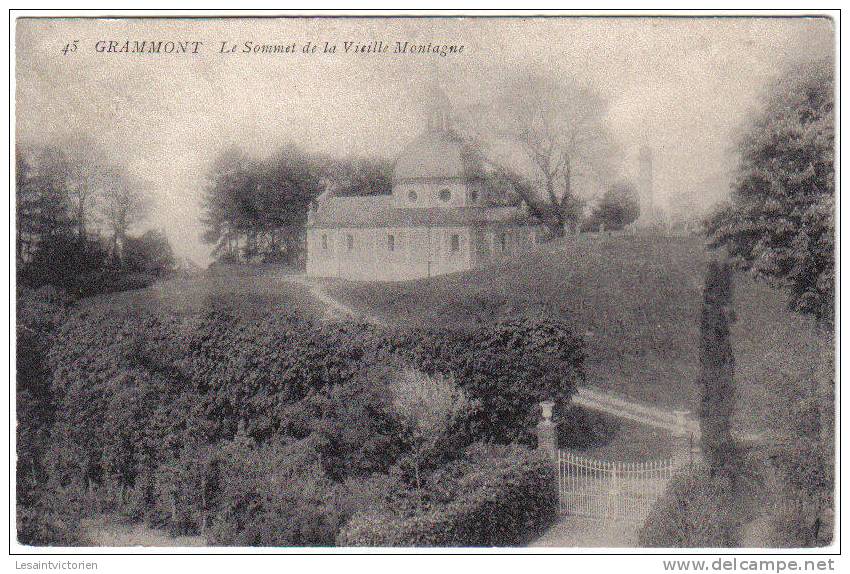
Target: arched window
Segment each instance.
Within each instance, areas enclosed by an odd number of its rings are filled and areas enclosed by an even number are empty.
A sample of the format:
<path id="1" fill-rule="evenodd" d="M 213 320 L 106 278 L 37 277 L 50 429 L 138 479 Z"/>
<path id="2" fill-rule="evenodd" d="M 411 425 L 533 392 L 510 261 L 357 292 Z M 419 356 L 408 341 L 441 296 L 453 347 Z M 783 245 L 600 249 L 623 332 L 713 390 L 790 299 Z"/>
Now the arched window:
<path id="1" fill-rule="evenodd" d="M 469 192 L 469 200 L 470 202 L 474 202 L 476 201 L 478 197 L 478 193 L 476 189 L 471 189 Z"/>
<path id="2" fill-rule="evenodd" d="M 448 188 L 444 188 L 439 191 L 439 199 L 444 202 L 447 202 L 451 200 L 451 192 Z"/>
<path id="3" fill-rule="evenodd" d="M 387 239 L 387 245 L 388 251 L 392 252 L 393 251 L 395 250 L 395 236 L 392 234 L 388 234 Z"/>
<path id="4" fill-rule="evenodd" d="M 418 195 L 416 191 L 411 189 L 408 193 L 408 198 L 411 203 L 415 203 L 418 199 Z"/>
<path id="5" fill-rule="evenodd" d="M 450 240 L 450 246 L 451 252 L 458 252 L 460 247 L 460 242 L 459 235 L 456 234 L 452 234 Z"/>

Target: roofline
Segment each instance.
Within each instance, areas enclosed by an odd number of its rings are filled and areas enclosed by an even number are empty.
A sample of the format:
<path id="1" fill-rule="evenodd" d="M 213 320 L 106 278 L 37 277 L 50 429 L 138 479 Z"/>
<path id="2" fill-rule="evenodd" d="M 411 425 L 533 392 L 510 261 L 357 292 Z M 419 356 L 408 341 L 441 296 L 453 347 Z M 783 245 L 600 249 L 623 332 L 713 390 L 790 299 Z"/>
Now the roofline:
<path id="1" fill-rule="evenodd" d="M 410 182 L 435 181 L 465 181 L 484 180 L 483 176 L 475 175 L 471 176 L 456 176 L 442 177 L 438 176 L 416 177 L 393 178 L 392 180 L 393 184 L 399 183 Z"/>
<path id="2" fill-rule="evenodd" d="M 384 229 L 407 228 L 432 228 L 436 227 L 445 228 L 455 227 L 458 228 L 481 227 L 534 227 L 541 226 L 541 223 L 529 220 L 525 221 L 503 222 L 477 222 L 465 223 L 443 224 L 438 223 L 430 224 L 411 224 L 407 223 L 395 225 L 377 225 L 372 223 L 364 224 L 307 224 L 306 229 Z"/>

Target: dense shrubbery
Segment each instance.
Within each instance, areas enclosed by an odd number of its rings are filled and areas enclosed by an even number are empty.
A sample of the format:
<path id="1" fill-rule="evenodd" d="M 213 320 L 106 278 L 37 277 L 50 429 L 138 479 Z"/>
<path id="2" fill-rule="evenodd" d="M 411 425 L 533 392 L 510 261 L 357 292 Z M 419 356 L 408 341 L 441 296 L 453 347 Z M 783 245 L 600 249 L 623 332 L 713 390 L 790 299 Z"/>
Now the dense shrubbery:
<path id="1" fill-rule="evenodd" d="M 745 445 L 738 448 L 735 456 L 738 462 L 732 472 L 729 468 L 713 469 L 705 463 L 687 467 L 669 483 L 665 492 L 655 504 L 639 534 L 641 546 L 656 547 L 734 547 L 747 546 L 766 547 L 771 545 L 754 526 L 754 521 L 766 515 L 770 516 L 788 500 L 771 478 L 769 455 L 761 445 Z"/>
<path id="2" fill-rule="evenodd" d="M 74 544 L 77 540 L 74 517 L 61 506 L 52 505 L 47 493 L 48 487 L 45 483 L 44 455 L 48 447 L 51 428 L 54 420 L 54 403 L 50 385 L 50 373 L 45 364 L 45 357 L 49 346 L 51 334 L 67 315 L 68 298 L 64 293 L 51 288 L 44 288 L 37 291 L 22 290 L 17 293 L 16 320 L 16 415 L 17 419 L 16 440 L 16 486 L 18 538 L 24 544 Z"/>
<path id="3" fill-rule="evenodd" d="M 555 519 L 557 500 L 554 466 L 543 454 L 516 447 L 487 447 L 477 444 L 467 449 L 462 458 L 445 466 L 433 480 L 431 487 L 433 504 L 406 515 L 378 508 L 356 514 L 340 533 L 336 541 L 342 546 L 512 546 L 527 543 L 530 537 L 541 532 Z M 443 501 L 440 493 L 450 493 Z"/>
<path id="4" fill-rule="evenodd" d="M 332 480 L 324 470 L 320 455 L 312 445 L 296 442 L 289 445 L 270 444 L 255 445 L 245 438 L 237 438 L 218 447 L 214 460 L 213 471 L 207 470 L 205 484 L 198 492 L 209 495 L 197 509 L 206 513 L 201 522 L 208 540 L 211 544 L 250 546 L 332 546 L 337 532 L 350 515 L 343 485 Z"/>
<path id="5" fill-rule="evenodd" d="M 498 455 L 474 456 L 464 449 L 475 440 L 502 442 L 528 441 L 537 416 L 535 406 L 542 398 L 568 399 L 584 375 L 581 341 L 557 321 L 533 318 L 514 319 L 463 331 L 387 330 L 372 325 L 315 323 L 292 316 L 270 316 L 250 322 L 219 313 L 187 316 L 115 315 L 106 310 L 79 310 L 55 327 L 40 377 L 50 376 L 51 424 L 44 454 L 50 504 L 59 503 L 77 517 L 87 511 L 118 511 L 179 534 L 202 533 L 215 544 L 329 545 L 352 515 L 370 508 L 385 508 L 400 519 L 435 512 L 459 524 L 449 544 L 490 544 L 483 533 L 474 534 L 475 519 L 483 528 L 484 514 L 508 511 L 494 507 L 492 497 L 518 504 L 524 495 L 531 506 L 512 509 L 497 537 L 506 545 L 541 524 L 544 501 L 521 489 L 544 480 L 520 448 Z M 419 389 L 423 408 L 410 410 L 402 398 Z"/>
<path id="6" fill-rule="evenodd" d="M 819 377 L 828 377 L 828 386 L 834 388 L 833 372 L 834 358 L 831 352 L 822 359 L 823 365 L 815 365 L 812 374 L 806 377 L 783 377 L 776 391 L 778 396 L 793 397 L 791 401 L 777 401 L 771 405 L 766 422 L 767 430 L 774 439 L 773 444 L 764 454 L 764 458 L 770 463 L 772 486 L 794 510 L 791 517 L 787 508 L 774 517 L 775 544 L 784 547 L 806 547 L 823 546 L 830 543 L 834 534 L 835 447 L 833 433 L 835 428 L 831 410 L 834 404 L 834 394 L 822 396 Z M 823 343 L 823 349 L 830 349 L 830 339 Z"/>
<path id="7" fill-rule="evenodd" d="M 174 271 L 175 261 L 166 238 L 157 232 L 148 232 L 139 237 L 127 237 L 126 258 L 122 261 L 116 261 L 101 241 L 93 239 L 81 240 L 73 236 L 55 237 L 42 245 L 34 252 L 31 260 L 18 266 L 18 279 L 20 284 L 35 289 L 51 286 L 64 291 L 76 298 L 146 287 Z"/>
<path id="8" fill-rule="evenodd" d="M 642 547 L 704 548 L 721 547 L 732 547 L 738 545 L 737 535 L 740 525 L 733 500 L 733 486 L 729 477 L 721 475 L 711 475 L 707 469 L 695 469 L 678 476 L 669 484 L 665 493 L 655 504 L 639 534 L 639 542 Z"/>
<path id="9" fill-rule="evenodd" d="M 317 324 L 290 316 L 273 316 L 253 323 L 214 313 L 188 318 L 155 317 L 149 315 L 115 318 L 106 310 L 81 315 L 63 326 L 50 358 L 56 389 L 67 400 L 69 417 L 76 409 L 89 408 L 105 413 L 116 392 L 150 394 L 138 408 L 187 408 L 187 414 L 205 421 L 197 430 L 208 440 L 233 437 L 239 420 L 246 421 L 248 436 L 261 441 L 278 433 L 302 438 L 311 431 L 312 416 L 287 406 L 326 388 L 362 378 L 371 365 L 408 364 L 427 373 L 451 373 L 462 389 L 481 404 L 470 424 L 474 436 L 506 442 L 529 439 L 539 401 L 549 398 L 567 400 L 584 376 L 581 342 L 569 329 L 554 321 L 529 319 L 502 322 L 468 331 L 385 331 L 369 324 Z M 74 423 L 75 432 L 90 432 L 90 439 L 73 441 L 81 445 L 98 439 L 95 431 Z M 123 397 L 124 412 L 132 411 L 133 397 Z M 138 413 L 137 420 L 149 418 L 151 414 Z"/>

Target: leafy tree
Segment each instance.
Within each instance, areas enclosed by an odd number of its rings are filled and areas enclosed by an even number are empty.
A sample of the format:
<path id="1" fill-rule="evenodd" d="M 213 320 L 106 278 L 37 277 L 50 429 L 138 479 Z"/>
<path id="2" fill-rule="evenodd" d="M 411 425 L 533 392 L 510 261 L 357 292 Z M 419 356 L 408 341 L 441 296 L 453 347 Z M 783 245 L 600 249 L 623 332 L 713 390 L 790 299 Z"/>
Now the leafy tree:
<path id="1" fill-rule="evenodd" d="M 70 200 L 65 183 L 65 170 L 64 159 L 58 148 L 37 148 L 18 146 L 16 150 L 16 247 L 19 263 L 23 264 L 30 261 L 40 242 L 49 241 L 51 237 L 59 235 L 68 235 L 71 229 Z"/>
<path id="2" fill-rule="evenodd" d="M 608 187 L 605 193 L 591 215 L 588 226 L 595 229 L 600 229 L 603 224 L 606 230 L 620 230 L 637 219 L 640 213 L 640 204 L 635 187 L 630 182 L 622 181 Z"/>
<path id="3" fill-rule="evenodd" d="M 331 161 L 326 177 L 336 196 L 390 195 L 392 191 L 392 175 L 393 165 L 391 161 L 381 158 L 354 158 L 349 160 L 337 161 Z"/>
<path id="4" fill-rule="evenodd" d="M 791 487 L 805 493 L 808 508 L 817 508 L 811 538 L 830 538 L 832 533 L 821 532 L 821 515 L 826 519 L 832 504 L 834 447 L 834 328 L 835 296 L 834 195 L 835 191 L 834 154 L 834 69 L 831 57 L 804 62 L 790 67 L 769 87 L 760 110 L 749 122 L 738 143 L 739 163 L 730 203 L 713 214 L 706 224 L 713 246 L 726 248 L 736 264 L 763 280 L 788 291 L 790 309 L 813 317 L 822 349 L 821 365 L 816 366 L 814 408 L 809 410 L 798 394 L 787 394 L 792 420 L 806 420 L 815 412 L 815 420 L 808 425 L 816 431 L 809 435 L 812 442 L 800 446 L 789 443 L 773 461 L 780 474 L 801 476 L 814 475 L 821 477 Z M 811 540 L 797 540 L 801 544 L 810 544 Z"/>
<path id="5" fill-rule="evenodd" d="M 171 246 L 163 231 L 149 230 L 137 238 L 131 237 L 126 238 L 124 257 L 126 268 L 133 271 L 145 272 L 161 277 L 166 276 L 175 270 L 175 260 Z"/>
<path id="6" fill-rule="evenodd" d="M 320 194 L 323 188 L 321 179 L 322 169 L 319 159 L 294 146 L 289 146 L 280 150 L 269 159 L 258 166 L 259 183 L 256 189 L 256 211 L 245 213 L 249 223 L 249 244 L 256 254 L 263 250 L 268 257 L 296 262 L 303 254 L 303 232 L 310 203 Z M 260 245 L 259 240 L 264 240 L 265 245 Z"/>
<path id="7" fill-rule="evenodd" d="M 152 203 L 152 198 L 145 182 L 132 176 L 122 167 L 114 166 L 105 172 L 103 178 L 103 186 L 99 203 L 99 210 L 111 234 L 111 255 L 116 262 L 120 262 L 123 256 L 123 251 L 127 238 L 127 233 L 132 227 L 145 220 L 150 210 Z"/>
<path id="8" fill-rule="evenodd" d="M 735 263 L 753 274 L 789 291 L 791 308 L 831 325 L 834 318 L 834 85 L 832 61 L 825 59 L 792 67 L 771 86 L 761 111 L 752 118 L 738 143 L 739 163 L 732 191 L 732 201 L 714 214 L 708 221 L 708 232 L 714 246 L 727 248 Z"/>
<path id="9" fill-rule="evenodd" d="M 86 236 L 90 224 L 95 220 L 101 192 L 108 181 L 110 173 L 117 169 L 115 164 L 106 159 L 103 152 L 96 142 L 87 137 L 77 137 L 63 140 L 58 146 L 61 151 L 53 168 L 61 172 L 70 202 L 72 218 L 78 237 L 82 238 Z"/>
<path id="10" fill-rule="evenodd" d="M 51 285 L 65 289 L 77 296 L 141 286 L 136 282 L 127 282 L 126 266 L 122 266 L 121 253 L 129 229 L 144 219 L 149 205 L 149 196 L 144 184 L 130 176 L 122 165 L 105 161 L 92 143 L 71 140 L 61 146 L 17 147 L 16 152 L 16 241 L 19 277 L 23 285 L 34 287 Z M 112 235 L 110 243 L 102 242 L 98 233 L 92 233 L 97 213 L 104 217 L 104 222 Z"/>
<path id="11" fill-rule="evenodd" d="M 214 245 L 214 255 L 229 260 L 249 259 L 259 256 L 269 259 L 284 256 L 292 262 L 299 258 L 302 241 L 302 233 L 310 203 L 322 190 L 322 170 L 317 159 L 295 147 L 291 146 L 282 149 L 268 160 L 261 161 L 250 158 L 234 147 L 219 154 L 210 171 L 204 191 L 204 214 L 202 220 L 205 230 L 202 238 L 206 243 Z"/>
<path id="12" fill-rule="evenodd" d="M 205 243 L 214 245 L 213 255 L 226 259 L 238 259 L 238 244 L 240 233 L 244 227 L 242 206 L 239 201 L 240 196 L 248 196 L 256 188 L 257 182 L 251 180 L 251 166 L 247 157 L 236 148 L 229 148 L 218 155 L 209 171 L 204 189 L 202 225 L 205 227 L 202 239 Z"/>

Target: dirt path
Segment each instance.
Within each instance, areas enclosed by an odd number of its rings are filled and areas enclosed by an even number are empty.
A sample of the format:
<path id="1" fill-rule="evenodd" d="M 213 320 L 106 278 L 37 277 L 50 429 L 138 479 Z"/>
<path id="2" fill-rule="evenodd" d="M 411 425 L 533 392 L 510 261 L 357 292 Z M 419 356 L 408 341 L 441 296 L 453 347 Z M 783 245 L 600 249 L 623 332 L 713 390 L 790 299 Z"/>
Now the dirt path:
<path id="1" fill-rule="evenodd" d="M 700 435 L 699 423 L 683 413 L 679 414 L 675 411 L 671 411 L 644 404 L 621 397 L 609 391 L 604 391 L 588 387 L 583 387 L 578 389 L 573 398 L 574 404 L 593 410 L 606 413 L 622 419 L 630 420 L 656 428 L 675 433 L 681 432 L 692 433 L 696 440 Z"/>
<path id="2" fill-rule="evenodd" d="M 374 316 L 360 312 L 333 297 L 325 291 L 322 285 L 319 281 L 309 279 L 302 275 L 286 275 L 278 277 L 284 281 L 304 286 L 315 299 L 325 306 L 325 319 L 332 320 L 360 319 L 378 325 L 382 325 L 385 323 Z"/>
<path id="3" fill-rule="evenodd" d="M 107 515 L 82 521 L 81 526 L 83 533 L 88 545 L 100 547 L 132 547 L 136 546 L 151 547 L 193 547 L 206 546 L 206 540 L 199 536 L 172 536 L 166 531 L 151 528 L 143 524 L 133 523 L 119 517 Z"/>
<path id="4" fill-rule="evenodd" d="M 565 516 L 536 541 L 528 546 L 533 547 L 564 547 L 587 548 L 633 548 L 638 546 L 637 531 L 639 527 L 639 523 L 609 523 L 604 521 L 578 516 Z"/>

